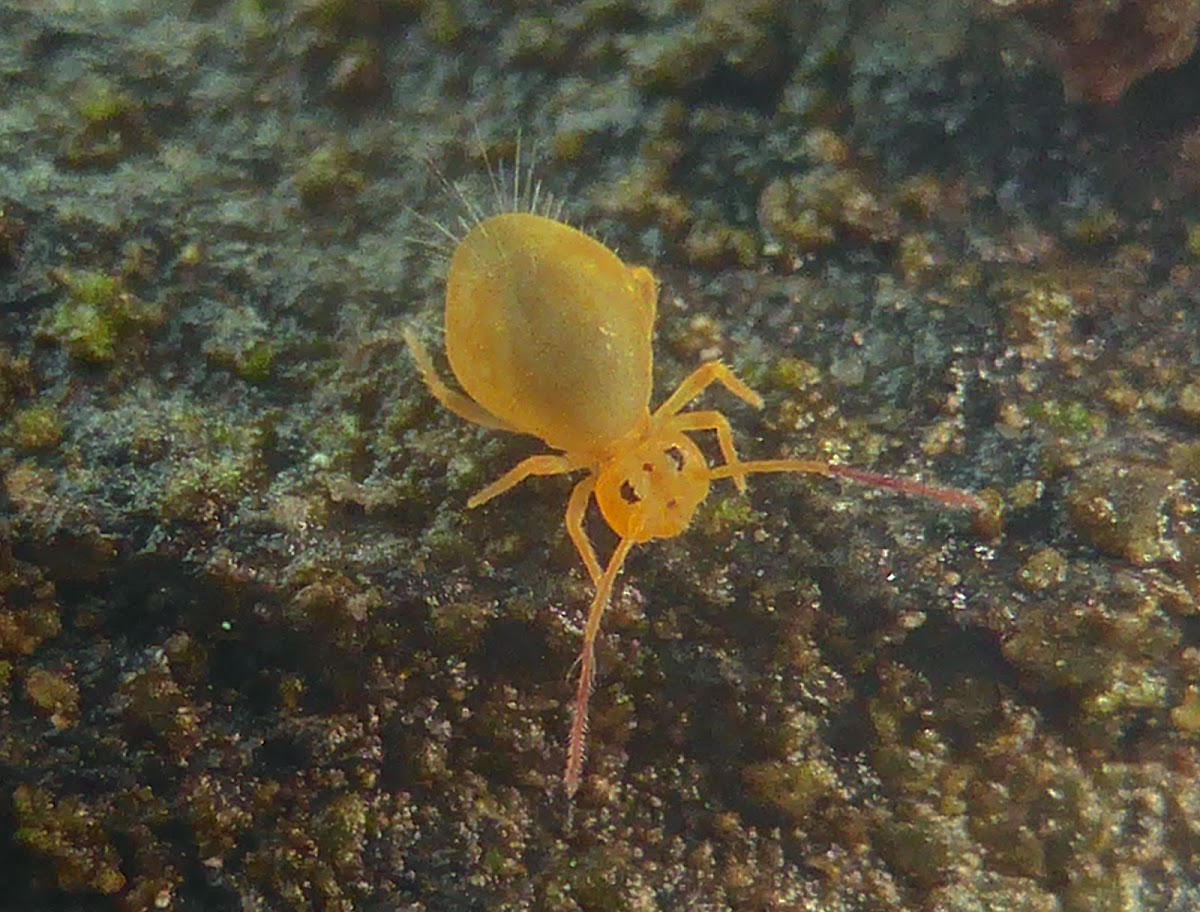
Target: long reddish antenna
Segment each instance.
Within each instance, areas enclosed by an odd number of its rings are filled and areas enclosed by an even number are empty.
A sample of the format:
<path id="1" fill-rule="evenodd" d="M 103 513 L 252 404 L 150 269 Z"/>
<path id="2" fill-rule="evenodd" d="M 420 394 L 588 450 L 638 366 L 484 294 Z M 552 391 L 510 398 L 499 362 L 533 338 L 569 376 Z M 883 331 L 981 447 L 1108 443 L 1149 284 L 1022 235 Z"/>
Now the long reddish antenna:
<path id="1" fill-rule="evenodd" d="M 710 472 L 711 479 L 738 478 L 750 474 L 773 473 L 797 473 L 842 478 L 862 484 L 921 498 L 949 506 L 981 511 L 988 509 L 986 501 L 974 493 L 952 488 L 928 484 L 912 479 L 890 476 L 842 465 L 813 460 L 778 459 L 770 460 L 741 461 L 715 467 Z"/>

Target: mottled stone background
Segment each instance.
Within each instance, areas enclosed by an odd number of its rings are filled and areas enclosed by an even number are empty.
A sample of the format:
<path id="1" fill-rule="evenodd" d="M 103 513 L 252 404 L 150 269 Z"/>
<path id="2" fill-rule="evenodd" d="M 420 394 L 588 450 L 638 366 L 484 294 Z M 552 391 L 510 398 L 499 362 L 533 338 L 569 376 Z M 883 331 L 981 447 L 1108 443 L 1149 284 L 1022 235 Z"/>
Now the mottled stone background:
<path id="1" fill-rule="evenodd" d="M 559 3 L 423 0 L 5 0 L 0 14 L 0 910 L 819 910 L 823 912 L 1183 912 L 1200 907 L 1200 67 L 1195 53 L 1198 2 L 607 0 Z M 399 338 L 406 321 L 437 344 L 444 259 L 429 219 L 456 229 L 464 204 L 438 175 L 477 201 L 491 193 L 484 163 L 512 162 L 517 136 L 566 214 L 663 280 L 655 353 L 659 397 L 703 359 L 722 356 L 768 400 L 761 414 L 716 390 L 703 403 L 727 411 L 747 456 L 810 455 L 995 493 L 1005 524 L 819 479 L 757 478 L 746 497 L 719 485 L 686 535 L 635 551 L 604 624 L 586 779 L 570 813 L 560 785 L 576 651 L 590 588 L 561 526 L 569 479 L 537 480 L 470 514 L 465 499 L 539 444 L 466 426 L 431 402 Z M 598 520 L 589 529 L 604 555 L 613 539 Z"/>

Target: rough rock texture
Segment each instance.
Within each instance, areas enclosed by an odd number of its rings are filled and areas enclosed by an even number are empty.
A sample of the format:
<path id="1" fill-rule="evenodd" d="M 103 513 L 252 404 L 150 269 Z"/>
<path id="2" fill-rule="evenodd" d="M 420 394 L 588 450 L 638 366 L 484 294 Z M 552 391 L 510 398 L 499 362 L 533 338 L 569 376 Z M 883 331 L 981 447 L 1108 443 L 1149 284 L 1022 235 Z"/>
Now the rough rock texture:
<path id="1" fill-rule="evenodd" d="M 0 11 L 0 648 L 0 910 L 801 910 L 872 912 L 1188 910 L 1200 907 L 1200 443 L 1200 131 L 1186 78 L 1105 116 L 1064 101 L 1057 81 L 1013 46 L 1010 27 L 956 2 L 899 4 L 596 0 L 567 4 L 371 0 L 2 3 Z M 603 627 L 585 783 L 570 810 L 559 781 L 587 582 L 562 528 L 567 479 L 534 480 L 477 512 L 465 500 L 539 444 L 469 427 L 437 407 L 419 381 L 399 335 L 407 322 L 436 345 L 448 231 L 493 197 L 485 161 L 511 169 L 516 139 L 567 214 L 663 280 L 655 345 L 657 399 L 705 358 L 724 356 L 768 401 L 760 414 L 715 391 L 702 404 L 726 411 L 747 456 L 810 455 L 982 490 L 1005 503 L 1004 523 L 806 478 L 757 478 L 745 497 L 719 484 L 686 535 L 635 550 Z M 588 526 L 604 555 L 613 541 L 597 519 Z"/>

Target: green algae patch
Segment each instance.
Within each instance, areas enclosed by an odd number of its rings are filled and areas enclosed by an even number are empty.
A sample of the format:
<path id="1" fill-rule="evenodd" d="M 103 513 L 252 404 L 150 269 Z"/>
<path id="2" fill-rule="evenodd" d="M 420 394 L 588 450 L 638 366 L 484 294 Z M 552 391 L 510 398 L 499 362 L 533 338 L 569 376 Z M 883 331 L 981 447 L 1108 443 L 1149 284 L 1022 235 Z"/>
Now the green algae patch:
<path id="1" fill-rule="evenodd" d="M 274 348 L 269 342 L 259 341 L 250 345 L 238 353 L 238 357 L 234 360 L 234 369 L 238 376 L 248 381 L 261 383 L 267 381 L 273 372 L 276 354 Z"/>
<path id="2" fill-rule="evenodd" d="M 139 339 L 158 327 L 164 318 L 160 308 L 142 301 L 126 289 L 124 278 L 97 271 L 77 271 L 59 270 L 52 273 L 52 278 L 59 287 L 62 297 L 58 304 L 45 316 L 39 327 L 39 338 L 60 345 L 73 359 L 90 364 L 109 364 Z"/>
<path id="3" fill-rule="evenodd" d="M 61 620 L 57 608 L 51 604 L 34 605 L 26 610 L 0 610 L 0 652 L 12 655 L 29 655 L 37 651 L 42 643 L 59 635 L 61 631 Z"/>
<path id="4" fill-rule="evenodd" d="M 954 827 L 947 821 L 939 819 L 920 807 L 921 818 L 914 820 L 891 819 L 880 826 L 876 835 L 878 850 L 891 866 L 905 877 L 924 889 L 931 889 L 949 879 L 955 861 L 963 847 Z"/>
<path id="5" fill-rule="evenodd" d="M 1167 678 L 1164 671 L 1179 645 L 1180 633 L 1164 609 L 1129 580 L 1114 587 L 1105 602 L 1095 598 L 1082 603 L 1030 602 L 1003 644 L 1003 653 L 1019 672 L 1026 687 L 1047 694 L 1068 695 L 1076 709 L 1072 718 L 1073 736 L 1083 742 L 1111 747 L 1145 711 L 1166 716 L 1169 707 Z"/>
<path id="6" fill-rule="evenodd" d="M 74 169 L 97 168 L 112 168 L 132 155 L 155 148 L 157 141 L 149 126 L 144 107 L 132 94 L 103 79 L 88 79 L 76 95 L 76 120 L 71 133 L 62 145 L 61 159 L 66 166 Z"/>
<path id="7" fill-rule="evenodd" d="M 1194 483 L 1200 483 L 1200 442 L 1175 444 L 1170 448 L 1168 456 L 1168 463 L 1173 471 L 1182 478 Z"/>
<path id="8" fill-rule="evenodd" d="M 1200 223 L 1189 223 L 1186 227 L 1185 247 L 1190 256 L 1194 259 L 1200 261 Z"/>
<path id="9" fill-rule="evenodd" d="M 255 423 L 235 424 L 224 416 L 189 404 L 177 406 L 155 413 L 152 419 L 132 425 L 127 435 L 131 450 L 143 458 L 156 460 L 161 471 L 155 477 L 156 484 L 144 486 L 143 502 L 161 518 L 168 521 L 209 525 L 230 514 L 246 496 L 260 489 L 264 481 L 263 454 L 273 434 L 273 418 L 269 413 Z M 162 450 L 163 440 L 171 441 L 170 451 Z"/>
<path id="10" fill-rule="evenodd" d="M 741 773 L 750 798 L 762 806 L 773 809 L 794 821 L 802 820 L 811 814 L 818 804 L 838 787 L 837 775 L 834 769 L 820 760 L 812 759 L 795 763 L 767 762 L 748 766 Z"/>
<path id="11" fill-rule="evenodd" d="M 1195 426 L 1200 426 L 1200 380 L 1195 380 L 1181 388 L 1176 397 L 1176 410 L 1178 415 L 1189 424 Z"/>
<path id="12" fill-rule="evenodd" d="M 162 486 L 159 505 L 162 517 L 169 520 L 197 523 L 211 523 L 233 508 L 243 495 L 251 491 L 258 474 L 259 465 L 254 453 L 243 451 L 224 451 L 186 458 L 173 462 L 170 473 Z"/>
<path id="13" fill-rule="evenodd" d="M 49 790 L 21 784 L 13 791 L 12 802 L 16 826 L 14 841 L 36 855 L 48 859 L 54 866 L 58 885 L 62 890 L 73 893 L 93 892 L 105 895 L 115 894 L 124 888 L 126 880 L 121 868 L 118 852 L 111 842 L 100 819 L 83 800 L 74 796 L 55 797 Z"/>
<path id="14" fill-rule="evenodd" d="M 237 304 L 223 306 L 208 326 L 209 335 L 202 347 L 205 355 L 213 364 L 251 383 L 266 383 L 275 373 L 278 347 L 265 320 L 253 307 Z"/>
<path id="15" fill-rule="evenodd" d="M 325 646 L 343 653 L 358 653 L 364 647 L 364 634 L 368 623 L 384 604 L 383 596 L 378 589 L 347 577 L 333 569 L 317 564 L 298 566 L 290 576 L 289 583 L 296 590 L 282 610 L 281 618 L 288 628 L 313 635 L 320 635 Z"/>
<path id="16" fill-rule="evenodd" d="M 790 356 L 783 356 L 772 362 L 765 372 L 765 380 L 769 383 L 771 388 L 794 394 L 806 392 L 818 386 L 824 380 L 820 368 L 808 361 Z"/>
<path id="17" fill-rule="evenodd" d="M 1016 345 L 1021 356 L 1029 361 L 1048 361 L 1071 349 L 1072 321 L 1077 312 L 1076 301 L 1061 278 L 1055 276 L 1017 272 L 1001 281 L 994 294 L 1006 307 L 1006 335 Z"/>
<path id="18" fill-rule="evenodd" d="M 185 758 L 193 752 L 202 738 L 200 713 L 175 678 L 170 667 L 164 663 L 142 669 L 128 676 L 121 684 L 119 690 L 119 703 L 125 731 L 130 740 L 153 739 L 165 745 L 173 757 Z"/>
<path id="19" fill-rule="evenodd" d="M 356 34 L 377 30 L 388 19 L 406 22 L 416 19 L 429 5 L 429 0 L 387 0 L 364 3 L 353 0 L 311 0 L 301 6 L 300 13 L 304 20 L 326 33 L 324 37 L 329 38 L 337 35 Z"/>
<path id="20" fill-rule="evenodd" d="M 1174 475 L 1169 471 L 1136 464 L 1105 460 L 1080 471 L 1066 499 L 1067 510 L 1073 527 L 1079 535 L 1103 553 L 1124 559 L 1137 566 L 1153 564 L 1171 555 L 1173 548 L 1164 535 L 1164 508 L 1170 496 Z"/>
<path id="21" fill-rule="evenodd" d="M 221 858 L 233 851 L 245 832 L 253 825 L 254 817 L 248 805 L 252 796 L 230 786 L 229 781 L 220 776 L 207 773 L 189 778 L 183 785 L 182 806 L 184 815 L 203 858 Z"/>
<path id="22" fill-rule="evenodd" d="M 17 447 L 27 450 L 52 450 L 62 441 L 63 430 L 58 409 L 47 405 L 34 405 L 27 408 L 19 410 L 13 414 L 9 437 Z"/>
<path id="23" fill-rule="evenodd" d="M 1176 730 L 1193 737 L 1200 736 L 1200 686 L 1190 685 L 1187 690 L 1182 700 L 1170 710 L 1171 721 Z"/>
<path id="24" fill-rule="evenodd" d="M 1067 226 L 1067 236 L 1079 244 L 1090 247 L 1095 247 L 1115 243 L 1125 229 L 1123 221 L 1117 212 L 1109 208 L 1104 208 L 1088 214 Z"/>
<path id="25" fill-rule="evenodd" d="M 477 651 L 488 628 L 497 618 L 500 612 L 496 604 L 480 600 L 458 600 L 443 604 L 431 605 L 429 625 L 431 631 L 440 643 L 457 653 L 470 654 Z"/>
<path id="26" fill-rule="evenodd" d="M 36 652 L 43 643 L 58 636 L 63 628 L 53 583 L 46 579 L 41 570 L 30 564 L 17 560 L 8 553 L 0 540 L 0 655 L 15 656 L 29 656 Z"/>
<path id="27" fill-rule="evenodd" d="M 768 83 L 783 69 L 786 53 L 781 38 L 789 27 L 783 7 L 769 0 L 713 0 L 707 3 L 685 6 L 689 14 L 669 27 L 644 33 L 628 47 L 626 61 L 632 78 L 638 86 L 652 93 L 674 93 L 701 83 L 718 71 L 731 73 L 730 77 L 753 83 Z"/>
<path id="28" fill-rule="evenodd" d="M 1103 436 L 1107 429 L 1108 423 L 1105 415 L 1077 402 L 1066 402 L 1050 399 L 1027 403 L 1025 415 L 1035 424 L 1058 436 L 1073 438 L 1086 438 Z"/>
<path id="29" fill-rule="evenodd" d="M 737 533 L 749 527 L 757 520 L 761 520 L 762 516 L 753 506 L 748 497 L 732 491 L 724 496 L 710 495 L 700 507 L 693 523 L 693 530 L 711 542 L 725 544 Z"/>
<path id="30" fill-rule="evenodd" d="M 549 16 L 530 15 L 518 19 L 506 30 L 501 42 L 500 55 L 505 61 L 519 66 L 561 68 L 569 49 L 568 37 Z"/>
<path id="31" fill-rule="evenodd" d="M 1055 588 L 1062 584 L 1066 578 L 1068 564 L 1064 556 L 1058 551 L 1052 548 L 1044 548 L 1031 555 L 1019 571 L 1018 578 L 1020 585 L 1028 591 L 1043 591 Z"/>
<path id="32" fill-rule="evenodd" d="M 933 269 L 940 264 L 943 258 L 932 237 L 928 234 L 912 232 L 902 235 L 897 248 L 896 263 L 906 282 L 912 284 L 918 282 Z"/>
<path id="33" fill-rule="evenodd" d="M 353 157 L 349 149 L 340 143 L 333 143 L 317 149 L 303 162 L 296 177 L 296 185 L 301 203 L 306 209 L 317 210 L 328 208 L 342 202 L 351 202 L 365 184 L 365 178 L 362 172 L 355 167 Z"/>
<path id="34" fill-rule="evenodd" d="M 611 213 L 636 224 L 655 225 L 671 236 L 681 236 L 694 220 L 694 213 L 686 198 L 671 190 L 668 163 L 661 164 L 653 161 L 636 163 L 601 194 L 601 204 Z"/>
<path id="35" fill-rule="evenodd" d="M 897 240 L 901 224 L 898 210 L 868 186 L 863 175 L 854 170 L 828 166 L 822 166 L 802 175 L 778 179 L 765 186 L 759 201 L 759 221 L 767 235 L 793 254 L 805 254 L 832 247 L 836 243 L 881 244 Z"/>
<path id="36" fill-rule="evenodd" d="M 20 218 L 3 205 L 0 205 L 0 267 L 8 266 L 16 263 L 19 252 L 23 246 L 27 231 L 27 226 L 24 220 Z"/>
<path id="37" fill-rule="evenodd" d="M 691 227 L 683 245 L 684 253 L 690 263 L 701 268 L 714 270 L 731 267 L 749 268 L 755 264 L 758 254 L 758 243 L 753 233 L 722 223 L 699 221 Z"/>
<path id="38" fill-rule="evenodd" d="M 48 717 L 55 729 L 62 730 L 72 727 L 79 721 L 80 709 L 80 691 L 72 676 L 68 673 L 40 668 L 33 668 L 26 674 L 25 685 L 26 696 L 31 705 L 41 714 Z"/>
<path id="39" fill-rule="evenodd" d="M 28 358 L 15 357 L 7 346 L 0 344 L 0 416 L 6 415 L 16 402 L 32 393 L 34 386 L 34 380 Z"/>
<path id="40" fill-rule="evenodd" d="M 337 796 L 331 803 L 313 816 L 311 834 L 320 847 L 322 856 L 327 859 L 337 873 L 339 880 L 345 881 L 363 876 L 365 843 L 370 821 L 367 801 L 353 792 Z"/>

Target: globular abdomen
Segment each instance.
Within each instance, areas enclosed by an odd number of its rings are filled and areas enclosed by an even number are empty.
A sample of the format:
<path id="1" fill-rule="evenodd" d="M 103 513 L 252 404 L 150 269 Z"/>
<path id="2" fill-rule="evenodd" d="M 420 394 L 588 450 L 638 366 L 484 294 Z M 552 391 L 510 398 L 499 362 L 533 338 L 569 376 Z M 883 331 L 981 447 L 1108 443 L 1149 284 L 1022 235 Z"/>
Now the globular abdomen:
<path id="1" fill-rule="evenodd" d="M 606 246 L 561 222 L 529 213 L 508 213 L 483 220 L 471 230 L 454 251 L 448 273 L 446 309 L 446 350 L 452 369 L 466 392 L 487 410 L 519 430 L 541 438 L 552 447 L 577 453 L 599 452 L 632 429 L 647 411 L 651 389 L 651 338 L 655 306 L 653 280 L 647 271 L 629 268 Z"/>

